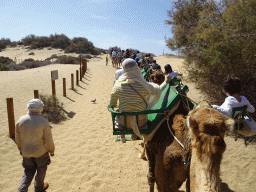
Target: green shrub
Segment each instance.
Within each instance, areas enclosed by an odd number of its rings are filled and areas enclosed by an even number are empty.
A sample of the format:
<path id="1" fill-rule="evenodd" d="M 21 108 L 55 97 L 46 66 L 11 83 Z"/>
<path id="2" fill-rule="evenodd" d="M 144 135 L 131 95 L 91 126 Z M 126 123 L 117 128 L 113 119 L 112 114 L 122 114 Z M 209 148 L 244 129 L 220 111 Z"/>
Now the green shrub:
<path id="1" fill-rule="evenodd" d="M 13 46 L 15 46 L 15 43 L 12 43 L 10 39 L 8 38 L 1 38 L 0 41 L 0 50 L 5 49 L 8 45 Z"/>
<path id="2" fill-rule="evenodd" d="M 79 54 L 82 53 L 92 54 L 95 55 L 100 53 L 98 49 L 94 47 L 93 43 L 89 41 L 88 40 L 88 39 L 81 37 L 74 37 L 71 42 L 70 46 L 68 46 L 65 50 L 66 53 L 70 53 L 74 52 Z"/>
<path id="3" fill-rule="evenodd" d="M 23 38 L 21 41 L 22 42 L 24 46 L 29 46 L 34 40 L 35 42 L 36 36 L 34 34 L 30 34 L 32 35 L 29 35 Z"/>
<path id="4" fill-rule="evenodd" d="M 0 63 L 7 65 L 13 63 L 14 63 L 14 61 L 8 57 L 5 57 L 1 56 L 0 59 Z"/>
<path id="5" fill-rule="evenodd" d="M 1 56 L 0 59 L 0 71 L 9 71 L 10 69 L 10 65 L 15 63 L 14 62 L 14 61 L 8 57 L 5 57 Z"/>
<path id="6" fill-rule="evenodd" d="M 67 119 L 63 109 L 63 103 L 60 103 L 56 96 L 49 95 L 45 95 L 41 94 L 39 96 L 40 100 L 44 103 L 44 108 L 42 114 L 42 116 L 46 118 L 49 122 L 56 123 L 58 123 L 62 121 Z"/>
<path id="7" fill-rule="evenodd" d="M 4 64 L 0 63 L 0 71 L 9 71 L 10 70 L 8 66 L 5 65 L 7 64 Z"/>
<path id="8" fill-rule="evenodd" d="M 24 60 L 25 61 L 30 61 L 30 62 L 35 60 L 33 58 L 29 58 Z"/>
<path id="9" fill-rule="evenodd" d="M 76 57 L 69 56 L 63 55 L 61 57 L 60 55 L 57 59 L 58 63 L 61 64 L 79 64 L 79 59 Z"/>
<path id="10" fill-rule="evenodd" d="M 63 34 L 59 35 L 55 34 L 56 35 L 50 35 L 50 37 L 49 37 L 51 41 L 51 47 L 54 48 L 66 49 L 71 43 L 71 41 L 67 36 Z"/>
<path id="11" fill-rule="evenodd" d="M 18 41 L 17 44 L 18 45 L 23 45 L 23 42 L 22 41 Z"/>
<path id="12" fill-rule="evenodd" d="M 22 44 L 26 46 L 29 46 L 30 49 L 34 49 L 47 47 L 51 46 L 53 48 L 59 48 L 65 50 L 65 53 L 79 53 L 77 54 L 84 53 L 96 55 L 106 51 L 102 49 L 96 48 L 93 44 L 92 42 L 88 41 L 88 39 L 81 37 L 76 37 L 71 40 L 65 35 L 63 34 L 57 35 L 59 34 L 52 35 L 52 33 L 49 37 L 43 36 L 36 36 L 31 34 L 22 39 L 20 43 L 19 41 L 18 44 Z M 0 51 L 1 49 L 1 41 L 0 43 Z"/>
<path id="13" fill-rule="evenodd" d="M 16 71 L 28 69 L 36 68 L 48 65 L 52 64 L 51 63 L 49 60 L 41 61 L 36 61 L 29 59 L 27 60 L 26 60 L 22 62 L 19 64 L 9 64 L 8 66 L 11 71 Z"/>
<path id="14" fill-rule="evenodd" d="M 20 64 L 11 64 L 9 65 L 8 66 L 10 71 L 18 71 L 27 69 L 27 66 Z"/>

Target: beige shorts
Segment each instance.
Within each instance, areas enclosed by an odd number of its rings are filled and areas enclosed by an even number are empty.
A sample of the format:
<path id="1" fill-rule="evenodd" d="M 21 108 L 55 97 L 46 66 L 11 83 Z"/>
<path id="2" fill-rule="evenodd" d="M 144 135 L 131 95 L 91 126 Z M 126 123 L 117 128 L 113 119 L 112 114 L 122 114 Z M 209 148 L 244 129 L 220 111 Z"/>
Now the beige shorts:
<path id="1" fill-rule="evenodd" d="M 139 129 L 147 129 L 147 123 L 148 119 L 147 115 L 139 115 L 138 118 L 138 125 Z M 123 115 L 121 116 L 116 116 L 115 124 L 115 128 L 118 130 L 119 128 L 119 130 L 123 130 L 124 128 L 124 117 Z M 131 129 L 132 131 L 131 122 L 131 117 L 129 114 L 126 119 L 126 127 L 127 129 Z"/>

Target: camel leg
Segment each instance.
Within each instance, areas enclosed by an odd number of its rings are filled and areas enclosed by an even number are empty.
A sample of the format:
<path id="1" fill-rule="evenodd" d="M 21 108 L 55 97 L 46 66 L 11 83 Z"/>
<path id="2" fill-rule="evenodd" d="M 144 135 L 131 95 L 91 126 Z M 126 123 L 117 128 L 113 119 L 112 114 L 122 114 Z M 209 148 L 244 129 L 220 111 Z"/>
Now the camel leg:
<path id="1" fill-rule="evenodd" d="M 150 185 L 149 188 L 149 192 L 154 192 L 154 183 Z"/>
<path id="2" fill-rule="evenodd" d="M 139 158 L 145 160 L 147 160 L 145 153 L 146 155 L 146 144 L 148 144 L 144 141 L 143 140 L 144 143 L 143 150 L 142 154 L 139 155 Z"/>
<path id="3" fill-rule="evenodd" d="M 154 192 L 155 176 L 155 155 L 152 150 L 153 149 L 149 149 L 147 146 L 146 149 L 147 154 L 148 158 L 149 166 L 149 171 L 147 175 L 149 187 L 149 192 Z"/>
<path id="4" fill-rule="evenodd" d="M 146 160 L 145 152 L 146 152 L 145 146 L 144 145 L 143 151 L 140 155 L 139 153 L 139 158 L 145 160 Z"/>
<path id="5" fill-rule="evenodd" d="M 190 192 L 190 171 L 188 171 L 188 176 L 186 182 L 186 192 Z"/>

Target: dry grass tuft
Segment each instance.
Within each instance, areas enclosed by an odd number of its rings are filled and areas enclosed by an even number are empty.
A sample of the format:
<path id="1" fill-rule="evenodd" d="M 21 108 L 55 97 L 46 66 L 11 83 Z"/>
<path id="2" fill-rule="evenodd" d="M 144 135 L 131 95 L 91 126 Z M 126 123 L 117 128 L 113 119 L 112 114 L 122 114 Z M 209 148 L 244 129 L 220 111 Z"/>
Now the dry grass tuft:
<path id="1" fill-rule="evenodd" d="M 62 121 L 67 119 L 67 118 L 64 112 L 63 107 L 63 103 L 60 103 L 56 96 L 48 95 L 44 95 L 40 94 L 39 98 L 44 104 L 44 109 L 42 113 L 42 116 L 46 118 L 49 122 L 56 123 L 58 123 Z"/>

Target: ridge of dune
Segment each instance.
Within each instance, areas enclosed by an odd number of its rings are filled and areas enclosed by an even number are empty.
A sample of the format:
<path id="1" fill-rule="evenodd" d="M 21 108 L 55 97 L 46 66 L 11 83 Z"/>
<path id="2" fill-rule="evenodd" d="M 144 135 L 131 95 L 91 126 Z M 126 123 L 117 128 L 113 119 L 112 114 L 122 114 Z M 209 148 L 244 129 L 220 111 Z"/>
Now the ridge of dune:
<path id="1" fill-rule="evenodd" d="M 99 57 L 91 59 L 88 65 L 88 70 L 82 82 L 79 82 L 79 86 L 75 85 L 75 91 L 70 90 L 70 74 L 75 72 L 79 69 L 79 65 L 72 65 L 54 64 L 42 67 L 20 71 L 0 71 L 0 145 L 0 191 L 7 192 L 17 191 L 23 172 L 23 168 L 21 164 L 22 157 L 19 154 L 18 150 L 14 141 L 8 137 L 8 124 L 6 106 L 6 98 L 13 97 L 14 103 L 15 121 L 17 122 L 19 118 L 27 112 L 26 105 L 29 100 L 33 98 L 33 90 L 38 89 L 40 94 L 51 94 L 51 80 L 50 74 L 51 70 L 58 70 L 59 74 L 59 78 L 56 82 L 56 93 L 60 101 L 64 103 L 64 109 L 69 113 L 75 113 L 74 117 L 62 122 L 58 124 L 51 124 L 53 136 L 56 148 L 55 156 L 51 158 L 52 162 L 48 168 L 45 181 L 50 183 L 48 191 L 57 192 L 61 192 L 65 191 L 72 192 L 82 191 L 86 192 L 99 191 L 120 191 L 124 192 L 133 191 L 148 191 L 147 177 L 148 167 L 148 163 L 138 158 L 138 156 L 142 151 L 139 141 L 127 142 L 123 144 L 114 141 L 115 137 L 112 134 L 112 122 L 110 113 L 107 108 L 111 91 L 113 86 L 114 76 L 115 69 L 111 66 L 110 61 L 108 66 L 105 65 L 105 55 L 100 55 Z M 237 191 L 242 192 L 251 192 L 255 191 L 256 183 L 256 166 L 255 162 L 256 158 L 256 150 L 255 146 L 251 146 L 245 147 L 241 140 L 236 141 L 229 137 L 225 138 L 227 146 L 222 162 L 221 167 L 222 191 L 227 192 Z M 181 70 L 183 59 L 172 57 L 161 56 L 155 58 L 157 62 L 163 68 L 165 64 L 171 64 L 174 70 Z M 194 85 L 186 82 L 190 90 L 188 95 L 192 100 L 199 101 L 204 98 L 194 87 Z M 67 86 L 67 97 L 62 97 L 62 78 L 66 78 Z M 54 54 L 59 53 L 53 51 L 49 53 L 40 54 L 41 49 L 35 55 L 35 59 L 40 56 L 44 55 L 41 59 L 47 58 Z M 33 192 L 33 180 L 28 192 Z M 97 99 L 95 105 L 90 101 L 94 99 Z M 3 51 L 0 56 L 9 55 Z M 185 191 L 184 184 L 179 191 Z M 30 55 L 26 55 L 21 58 L 30 58 Z M 8 56 L 15 56 L 15 51 Z"/>
<path id="2" fill-rule="evenodd" d="M 20 62 L 26 59 L 31 58 L 35 60 L 44 60 L 50 57 L 55 54 L 58 56 L 62 55 L 73 56 L 77 57 L 80 54 L 72 53 L 64 53 L 64 50 L 56 48 L 44 47 L 46 48 L 36 49 L 29 49 L 29 46 L 19 45 L 16 47 L 9 47 L 5 49 L 0 52 L 0 56 L 8 57 L 13 60 L 15 60 L 16 57 L 17 62 Z M 29 53 L 32 53 L 33 51 L 34 55 L 29 55 Z"/>

